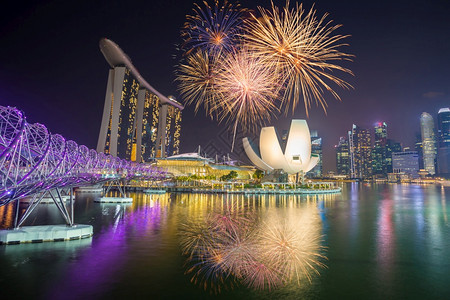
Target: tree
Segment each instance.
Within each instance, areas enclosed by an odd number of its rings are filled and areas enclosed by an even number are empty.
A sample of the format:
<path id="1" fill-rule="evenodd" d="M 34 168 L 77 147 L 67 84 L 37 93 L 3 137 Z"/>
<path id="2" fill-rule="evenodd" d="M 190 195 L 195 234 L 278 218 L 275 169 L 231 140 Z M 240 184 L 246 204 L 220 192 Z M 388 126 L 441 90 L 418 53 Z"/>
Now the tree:
<path id="1" fill-rule="evenodd" d="M 224 175 L 223 175 L 219 178 L 223 181 L 228 181 L 234 179 L 238 177 L 238 173 L 235 171 L 230 171 L 228 174 Z"/>
<path id="2" fill-rule="evenodd" d="M 259 182 L 260 182 L 264 175 L 264 172 L 258 169 L 253 173 L 252 178 L 253 176 L 253 180 L 254 179 Z"/>

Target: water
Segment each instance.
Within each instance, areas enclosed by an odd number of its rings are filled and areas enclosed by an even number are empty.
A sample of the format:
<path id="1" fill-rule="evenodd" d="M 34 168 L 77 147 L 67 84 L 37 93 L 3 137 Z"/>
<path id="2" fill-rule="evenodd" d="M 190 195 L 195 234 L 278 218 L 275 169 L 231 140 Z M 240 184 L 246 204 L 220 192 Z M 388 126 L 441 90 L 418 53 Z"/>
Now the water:
<path id="1" fill-rule="evenodd" d="M 374 185 L 350 183 L 343 186 L 342 194 L 309 196 L 168 194 L 164 195 L 134 194 L 135 202 L 131 205 L 99 204 L 93 202 L 92 196 L 78 196 L 75 206 L 76 223 L 94 225 L 94 237 L 77 241 L 52 243 L 0 246 L 0 292 L 2 299 L 22 298 L 59 299 L 107 299 L 140 298 L 195 299 L 215 298 L 254 299 L 450 299 L 450 232 L 449 221 L 450 189 L 436 186 L 396 185 Z M 205 254 L 189 260 L 189 250 L 186 246 L 194 238 L 197 227 L 225 225 L 228 220 L 237 220 L 237 237 L 249 236 L 251 252 L 252 256 L 266 259 L 285 258 L 284 263 L 274 260 L 279 267 L 276 274 L 285 279 L 291 278 L 270 289 L 258 290 L 258 282 L 249 283 L 247 271 L 256 273 L 243 259 L 235 259 L 229 272 L 208 273 L 215 281 L 199 276 L 197 284 L 190 281 L 193 276 L 205 262 Z M 63 222 L 54 205 L 40 205 L 27 221 L 27 225 Z M 291 261 L 280 255 L 273 242 L 281 234 L 303 250 L 294 254 Z M 309 259 L 321 275 L 311 272 L 311 283 L 305 276 L 289 274 L 286 264 L 298 271 L 299 263 Z M 7 227 L 13 223 L 13 205 L 0 208 L 0 226 Z M 210 250 L 229 243 L 228 237 L 214 235 Z M 199 283 L 206 284 L 206 291 Z M 194 265 L 194 271 L 188 272 Z"/>

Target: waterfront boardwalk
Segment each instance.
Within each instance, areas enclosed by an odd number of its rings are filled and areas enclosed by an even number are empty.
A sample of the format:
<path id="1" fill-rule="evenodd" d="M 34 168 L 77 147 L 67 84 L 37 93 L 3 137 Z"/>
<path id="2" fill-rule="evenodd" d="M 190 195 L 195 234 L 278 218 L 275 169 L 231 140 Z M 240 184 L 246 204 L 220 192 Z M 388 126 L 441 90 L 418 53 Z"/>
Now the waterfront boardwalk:
<path id="1" fill-rule="evenodd" d="M 259 188 L 241 189 L 218 189 L 202 188 L 198 188 L 186 189 L 186 188 L 178 190 L 177 187 L 171 190 L 175 192 L 178 191 L 182 192 L 203 193 L 217 193 L 240 194 L 320 194 L 341 193 L 341 187 L 335 187 L 337 188 L 319 189 L 263 189 Z"/>

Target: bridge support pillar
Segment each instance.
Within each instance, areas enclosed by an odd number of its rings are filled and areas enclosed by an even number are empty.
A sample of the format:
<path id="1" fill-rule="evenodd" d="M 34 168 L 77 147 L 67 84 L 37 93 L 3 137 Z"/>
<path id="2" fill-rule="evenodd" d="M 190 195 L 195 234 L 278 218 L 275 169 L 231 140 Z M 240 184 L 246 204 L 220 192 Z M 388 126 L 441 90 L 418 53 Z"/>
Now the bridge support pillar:
<path id="1" fill-rule="evenodd" d="M 66 241 L 91 237 L 93 234 L 93 227 L 89 225 L 74 224 L 74 198 L 73 187 L 68 190 L 69 198 L 69 205 L 66 204 L 60 187 L 40 193 L 34 194 L 25 212 L 20 217 L 20 200 L 16 200 L 16 212 L 13 230 L 0 230 L 0 245 L 4 244 L 7 245 L 25 243 L 37 243 L 53 241 Z M 66 225 L 23 226 L 22 225 L 45 196 L 50 196 L 53 200 L 65 221 Z"/>
<path id="2" fill-rule="evenodd" d="M 30 215 L 46 195 L 50 196 L 53 201 L 57 207 L 65 221 L 68 226 L 74 226 L 74 207 L 73 188 L 70 188 L 69 193 L 69 203 L 70 209 L 68 210 L 66 206 L 65 199 L 62 195 L 61 190 L 62 189 L 56 188 L 53 190 L 49 190 L 42 193 L 34 194 L 25 212 L 20 217 L 20 209 L 19 211 L 20 200 L 16 200 L 16 211 L 14 225 L 14 229 L 18 229 L 25 221 Z"/>
<path id="3" fill-rule="evenodd" d="M 133 198 L 129 197 L 127 197 L 126 192 L 126 187 L 124 180 L 116 180 L 107 183 L 105 191 L 103 197 L 95 199 L 94 202 L 105 203 L 131 203 L 133 202 Z M 106 197 L 107 194 L 113 186 L 117 188 L 119 192 L 120 196 L 121 197 Z"/>

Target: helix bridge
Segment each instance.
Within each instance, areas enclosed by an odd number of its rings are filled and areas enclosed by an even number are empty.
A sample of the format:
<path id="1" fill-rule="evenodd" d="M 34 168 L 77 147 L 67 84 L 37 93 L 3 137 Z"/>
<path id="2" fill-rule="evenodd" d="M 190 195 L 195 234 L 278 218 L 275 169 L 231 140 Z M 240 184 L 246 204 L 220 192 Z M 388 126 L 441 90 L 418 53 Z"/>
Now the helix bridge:
<path id="1" fill-rule="evenodd" d="M 16 201 L 18 206 L 18 200 L 27 197 L 33 198 L 19 223 L 16 216 L 16 226 L 20 225 L 44 196 L 53 198 L 58 208 L 68 224 L 73 225 L 73 188 L 116 181 L 128 181 L 133 179 L 146 180 L 159 180 L 165 178 L 166 172 L 149 164 L 138 163 L 99 153 L 83 145 L 78 145 L 75 141 L 69 140 L 58 134 L 51 134 L 45 126 L 39 123 L 31 124 L 26 121 L 25 114 L 17 108 L 0 106 L 0 206 Z M 72 209 L 71 215 L 67 210 L 61 196 L 63 192 L 70 193 Z"/>

